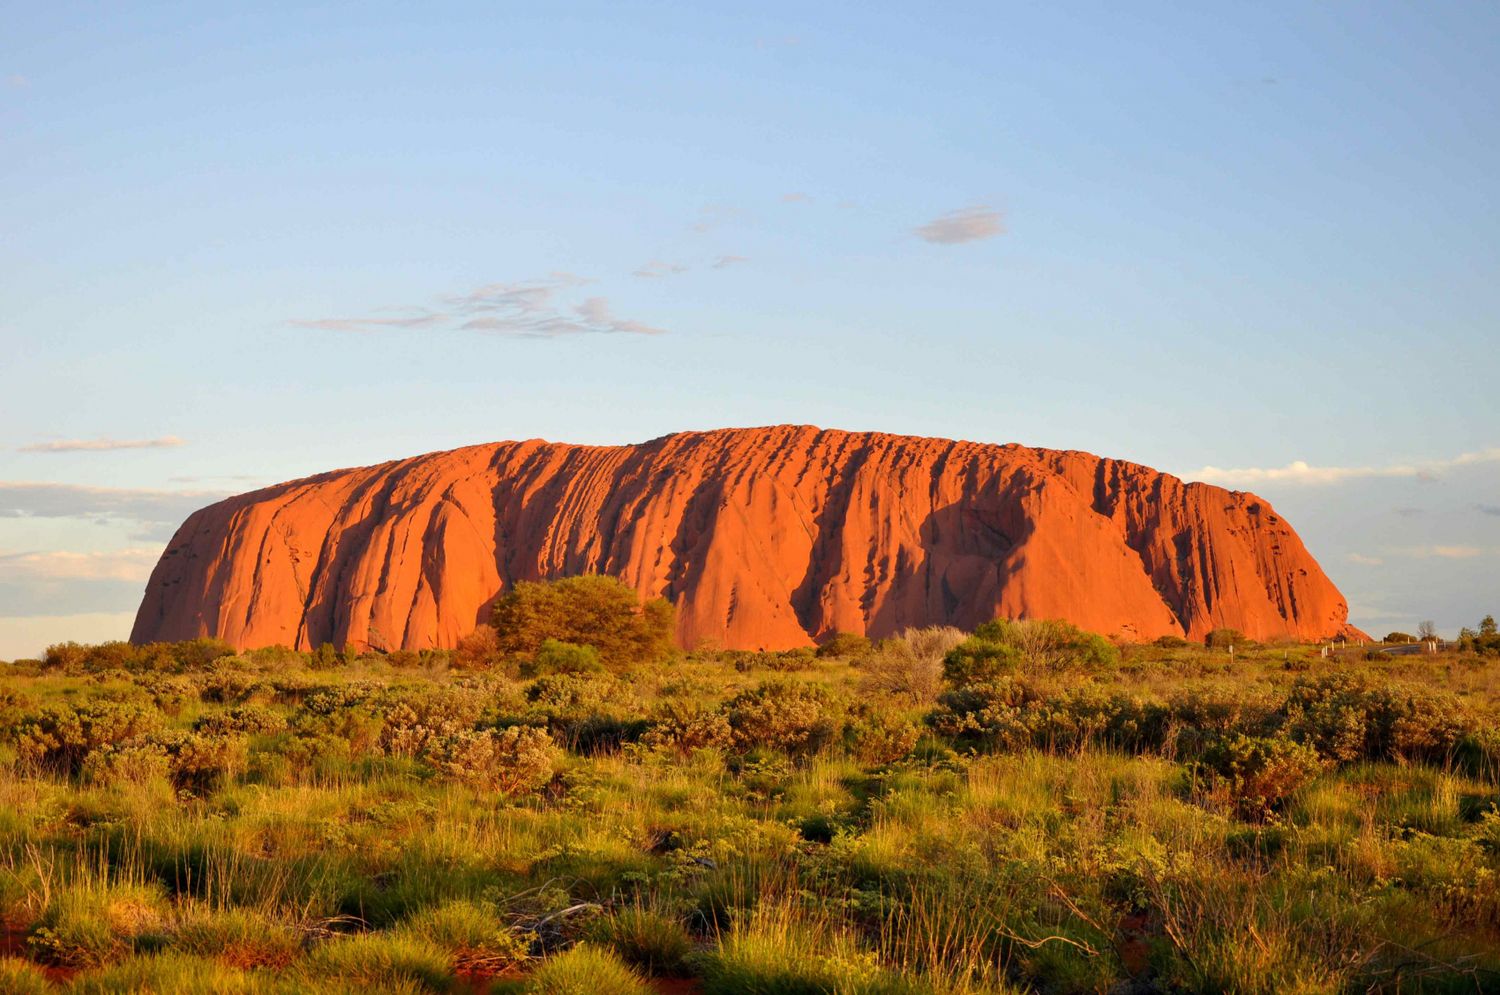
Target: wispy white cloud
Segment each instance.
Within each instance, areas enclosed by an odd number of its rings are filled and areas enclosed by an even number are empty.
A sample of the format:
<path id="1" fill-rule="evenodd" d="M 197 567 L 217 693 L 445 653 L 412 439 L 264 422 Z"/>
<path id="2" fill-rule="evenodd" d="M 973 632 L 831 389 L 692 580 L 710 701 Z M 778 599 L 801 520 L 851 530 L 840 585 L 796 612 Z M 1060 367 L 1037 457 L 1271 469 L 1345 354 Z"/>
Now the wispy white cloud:
<path id="1" fill-rule="evenodd" d="M 593 282 L 575 274 L 560 272 L 538 280 L 487 284 L 465 294 L 443 298 L 438 307 L 404 307 L 399 315 L 386 318 L 377 313 L 367 317 L 295 319 L 288 322 L 294 326 L 327 331 L 369 332 L 397 329 L 438 328 L 479 332 L 521 338 L 554 338 L 584 334 L 662 334 L 666 330 L 608 314 L 608 300 L 595 296 L 581 303 L 573 303 L 577 289 Z M 604 320 L 591 320 L 590 315 L 608 315 Z"/>
<path id="2" fill-rule="evenodd" d="M 749 261 L 748 257 L 730 254 L 718 256 L 711 264 L 712 269 L 724 269 L 742 263 Z"/>
<path id="3" fill-rule="evenodd" d="M 137 440 L 123 440 L 107 438 L 101 438 L 89 440 L 77 439 L 34 443 L 20 447 L 18 451 L 29 453 L 92 452 L 123 450 L 173 448 L 185 445 L 185 440 L 175 436 L 165 436 L 160 438 Z"/>
<path id="4" fill-rule="evenodd" d="M 1484 504 L 1475 504 L 1475 509 L 1481 513 L 1486 515 L 1500 517 L 1500 505 Z"/>
<path id="5" fill-rule="evenodd" d="M 17 89 L 25 89 L 29 88 L 31 84 L 29 78 L 21 74 L 14 73 L 5 76 L 5 85 L 10 88 Z"/>
<path id="6" fill-rule="evenodd" d="M 1184 476 L 1189 479 L 1226 486 L 1250 486 L 1267 483 L 1279 483 L 1301 485 L 1330 485 L 1358 479 L 1387 478 L 1434 479 L 1445 471 L 1481 464 L 1500 462 L 1500 448 L 1493 448 L 1447 458 L 1381 466 L 1317 466 L 1302 460 L 1296 460 L 1282 467 L 1256 467 L 1224 468 L 1205 466 Z"/>
<path id="7" fill-rule="evenodd" d="M 145 581 L 161 555 L 161 547 L 85 552 L 60 551 L 0 553 L 0 581 L 53 581 L 86 580 Z"/>
<path id="8" fill-rule="evenodd" d="M 732 206 L 719 204 L 710 204 L 701 208 L 697 219 L 691 226 L 691 230 L 697 233 L 707 233 L 739 219 L 743 216 L 743 212 L 739 209 Z"/>
<path id="9" fill-rule="evenodd" d="M 938 244 L 957 244 L 985 239 L 1004 233 L 1005 229 L 1002 217 L 998 211 L 983 205 L 976 205 L 947 213 L 914 229 L 916 235 L 926 241 Z"/>
<path id="10" fill-rule="evenodd" d="M 1421 559 L 1436 559 L 1466 560 L 1495 554 L 1500 551 L 1479 546 L 1464 544 L 1426 544 L 1413 546 L 1391 547 L 1385 551 L 1392 555 Z"/>
<path id="11" fill-rule="evenodd" d="M 0 518 L 74 518 L 118 520 L 148 523 L 179 523 L 193 511 L 229 496 L 228 492 L 111 488 L 47 482 L 0 481 Z"/>
<path id="12" fill-rule="evenodd" d="M 642 265 L 631 274 L 641 278 L 661 278 L 680 274 L 688 271 L 689 267 L 679 263 L 671 263 L 654 259 Z"/>
<path id="13" fill-rule="evenodd" d="M 790 192 L 782 195 L 781 200 L 784 203 L 810 203 L 814 199 L 809 195 L 802 192 Z"/>
<path id="14" fill-rule="evenodd" d="M 1349 562 L 1365 566 L 1377 566 L 1382 565 L 1384 561 L 1378 557 L 1369 556 L 1357 553 L 1349 553 L 1346 558 Z"/>

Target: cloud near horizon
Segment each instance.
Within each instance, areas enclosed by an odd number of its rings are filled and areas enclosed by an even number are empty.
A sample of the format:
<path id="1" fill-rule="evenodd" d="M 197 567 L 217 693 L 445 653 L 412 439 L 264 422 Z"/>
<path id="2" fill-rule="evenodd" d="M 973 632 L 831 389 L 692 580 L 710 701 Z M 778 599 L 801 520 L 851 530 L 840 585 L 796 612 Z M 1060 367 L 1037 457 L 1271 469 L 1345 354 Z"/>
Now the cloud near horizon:
<path id="1" fill-rule="evenodd" d="M 170 435 L 153 439 L 131 440 L 121 440 L 104 437 L 92 440 L 76 439 L 34 443 L 19 447 L 17 451 L 27 453 L 98 452 L 124 450 L 174 448 L 186 445 L 186 441 L 179 437 Z"/>
<path id="2" fill-rule="evenodd" d="M 568 298 L 580 287 L 593 281 L 570 273 L 560 272 L 538 280 L 484 285 L 466 294 L 444 298 L 439 308 L 411 307 L 395 309 L 403 313 L 390 317 L 372 316 L 348 318 L 290 319 L 289 325 L 316 330 L 365 333 L 391 329 L 437 328 L 488 333 L 512 337 L 546 339 L 587 334 L 661 335 L 667 330 L 636 321 L 614 316 L 605 297 L 591 297 L 573 305 Z"/>
<path id="3" fill-rule="evenodd" d="M 1224 486 L 1246 486 L 1267 483 L 1279 483 L 1299 485 L 1329 485 L 1357 479 L 1384 478 L 1434 479 L 1444 471 L 1466 466 L 1500 462 L 1500 447 L 1457 455 L 1451 458 L 1374 467 L 1316 466 L 1302 460 L 1296 460 L 1284 466 L 1267 468 L 1257 467 L 1229 468 L 1206 466 L 1186 474 L 1183 478 Z"/>
<path id="4" fill-rule="evenodd" d="M 231 492 L 211 491 L 179 491 L 99 487 L 48 482 L 0 481 L 0 518 L 74 518 L 133 522 L 153 527 L 153 533 L 158 534 L 166 527 L 174 528 L 194 511 L 229 496 Z"/>
<path id="5" fill-rule="evenodd" d="M 145 582 L 161 556 L 161 547 L 89 552 L 57 551 L 0 553 L 0 581 L 36 581 L 103 580 L 135 582 Z"/>
<path id="6" fill-rule="evenodd" d="M 914 229 L 916 235 L 929 243 L 942 244 L 958 244 L 985 239 L 1005 233 L 1002 215 L 997 211 L 982 204 L 949 212 Z"/>

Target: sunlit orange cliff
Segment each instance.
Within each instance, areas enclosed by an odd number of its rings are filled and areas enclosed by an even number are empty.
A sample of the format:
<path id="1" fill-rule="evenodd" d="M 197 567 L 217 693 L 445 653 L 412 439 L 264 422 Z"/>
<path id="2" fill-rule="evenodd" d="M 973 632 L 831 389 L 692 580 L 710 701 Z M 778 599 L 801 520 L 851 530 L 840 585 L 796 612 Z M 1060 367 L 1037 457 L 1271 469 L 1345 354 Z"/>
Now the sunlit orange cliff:
<path id="1" fill-rule="evenodd" d="M 1224 626 L 1258 639 L 1332 637 L 1348 631 L 1346 602 L 1286 522 L 1263 499 L 1081 452 L 779 426 L 676 434 L 638 445 L 602 447 L 527 441 L 481 445 L 306 478 L 233 497 L 196 512 L 177 531 L 151 577 L 132 632 L 134 642 L 216 636 L 242 647 L 279 644 L 306 649 L 324 643 L 381 649 L 449 647 L 485 619 L 497 595 L 513 582 L 594 572 L 618 576 L 647 596 L 664 596 L 678 606 L 678 639 L 684 647 L 783 648 L 806 645 L 837 631 L 883 636 L 910 627 L 944 622 L 968 628 L 993 617 L 1056 617 L 1130 640 L 1174 634 L 1195 639 Z"/>

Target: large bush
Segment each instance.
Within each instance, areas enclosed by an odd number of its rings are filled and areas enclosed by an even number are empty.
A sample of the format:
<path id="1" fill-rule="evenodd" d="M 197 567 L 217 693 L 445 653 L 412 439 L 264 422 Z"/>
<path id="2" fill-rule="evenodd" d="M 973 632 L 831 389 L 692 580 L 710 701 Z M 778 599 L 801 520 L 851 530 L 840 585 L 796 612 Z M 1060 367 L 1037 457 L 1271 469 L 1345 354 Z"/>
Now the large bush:
<path id="1" fill-rule="evenodd" d="M 1055 673 L 1067 670 L 1101 671 L 1117 665 L 1120 658 L 1119 650 L 1105 638 L 1061 620 L 1037 619 L 1015 621 L 998 619 L 980 625 L 971 637 L 950 651 L 944 661 L 944 676 L 951 683 L 958 685 L 995 680 L 1022 668 L 1033 674 Z"/>
<path id="2" fill-rule="evenodd" d="M 1317 775 L 1322 765 L 1318 753 L 1306 745 L 1283 737 L 1252 737 L 1238 735 L 1221 740 L 1205 752 L 1202 765 L 1216 780 L 1222 798 L 1232 804 L 1240 814 L 1250 818 L 1263 818 L 1271 814 L 1293 793 Z"/>
<path id="3" fill-rule="evenodd" d="M 738 694 L 728 703 L 727 713 L 735 744 L 743 749 L 764 747 L 782 750 L 790 754 L 803 754 L 815 752 L 832 739 L 838 728 L 833 712 L 833 699 L 825 687 L 786 680 L 766 682 Z"/>
<path id="4" fill-rule="evenodd" d="M 942 689 L 946 656 L 965 642 L 966 636 L 956 628 L 936 626 L 908 630 L 896 638 L 885 640 L 872 652 L 861 658 L 858 663 L 864 674 L 860 690 L 894 696 L 916 704 L 930 703 Z"/>
<path id="5" fill-rule="evenodd" d="M 524 726 L 512 726 L 502 730 L 464 731 L 454 732 L 429 741 L 424 748 L 422 759 L 444 778 L 505 795 L 523 793 L 541 787 L 551 779 L 557 748 L 545 730 Z"/>
<path id="6" fill-rule="evenodd" d="M 659 657 L 671 650 L 675 627 L 675 608 L 662 598 L 642 603 L 634 590 L 614 577 L 586 575 L 545 582 L 518 582 L 495 604 L 492 619 L 500 652 L 532 658 L 548 639 L 593 647 L 607 666 L 618 667 Z"/>

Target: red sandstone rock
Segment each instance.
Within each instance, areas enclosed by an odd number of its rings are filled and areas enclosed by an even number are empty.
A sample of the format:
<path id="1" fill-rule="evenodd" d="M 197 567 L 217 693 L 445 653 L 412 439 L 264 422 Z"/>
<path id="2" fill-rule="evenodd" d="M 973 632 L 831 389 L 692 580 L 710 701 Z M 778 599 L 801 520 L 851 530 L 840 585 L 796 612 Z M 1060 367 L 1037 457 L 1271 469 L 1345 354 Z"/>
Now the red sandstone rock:
<path id="1" fill-rule="evenodd" d="M 306 649 L 325 642 L 378 649 L 448 647 L 488 617 L 490 605 L 507 583 L 595 572 L 618 576 L 648 596 L 665 596 L 678 606 L 680 643 L 775 649 L 806 645 L 839 630 L 882 637 L 912 626 L 948 623 L 968 628 L 996 616 L 1066 618 L 1088 629 L 1136 640 L 1171 634 L 1197 639 L 1216 627 L 1233 627 L 1254 638 L 1324 638 L 1347 632 L 1347 604 L 1290 527 L 1260 498 L 1081 453 L 791 426 L 678 434 L 635 446 L 595 447 L 528 441 L 477 446 L 311 477 L 228 499 L 194 513 L 177 532 L 153 573 L 131 637 L 135 642 L 217 636 L 241 647 L 281 644 Z"/>

